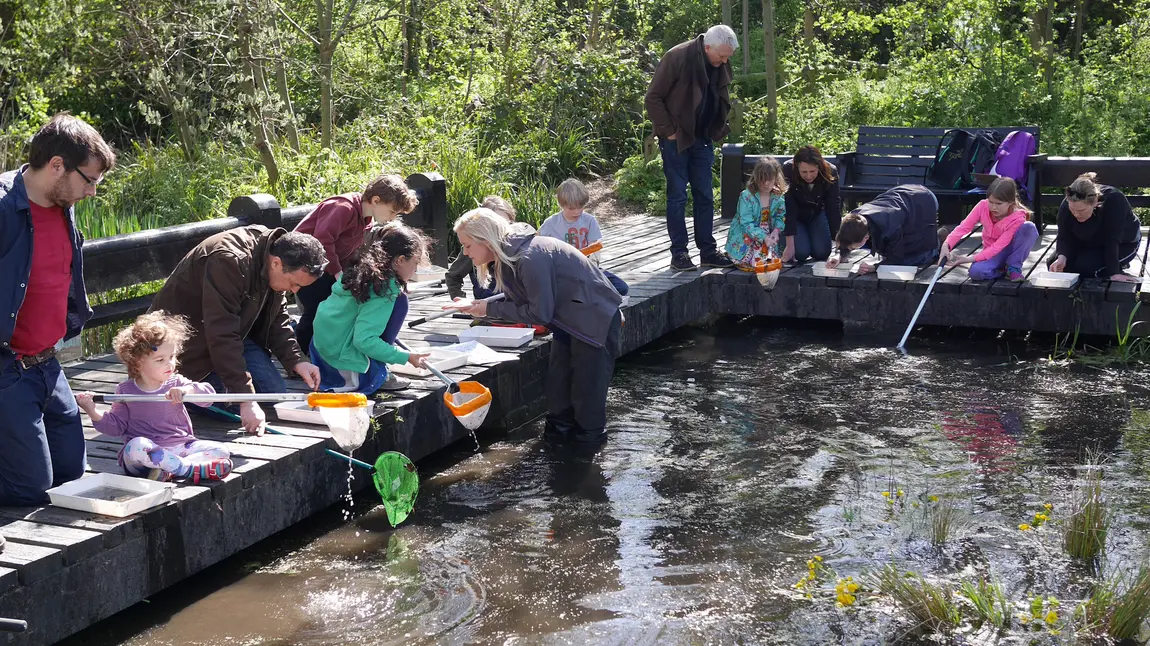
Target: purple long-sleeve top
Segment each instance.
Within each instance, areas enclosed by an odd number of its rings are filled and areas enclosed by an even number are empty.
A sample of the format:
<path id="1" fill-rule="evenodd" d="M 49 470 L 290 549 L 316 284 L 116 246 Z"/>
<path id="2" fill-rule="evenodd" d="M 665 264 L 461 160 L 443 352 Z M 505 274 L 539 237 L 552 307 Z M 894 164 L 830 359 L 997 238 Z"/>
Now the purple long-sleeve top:
<path id="1" fill-rule="evenodd" d="M 185 405 L 165 401 L 161 402 L 115 402 L 99 421 L 93 423 L 94 428 L 101 433 L 111 436 L 122 436 L 128 441 L 137 437 L 144 437 L 163 447 L 176 447 L 194 439 L 191 420 Z M 132 380 L 121 382 L 116 389 L 116 394 L 133 395 L 164 395 L 173 387 L 185 388 L 185 394 L 215 394 L 215 390 L 210 384 L 192 381 L 177 373 L 171 376 L 158 390 L 144 391 Z M 197 405 L 209 406 L 209 402 Z"/>

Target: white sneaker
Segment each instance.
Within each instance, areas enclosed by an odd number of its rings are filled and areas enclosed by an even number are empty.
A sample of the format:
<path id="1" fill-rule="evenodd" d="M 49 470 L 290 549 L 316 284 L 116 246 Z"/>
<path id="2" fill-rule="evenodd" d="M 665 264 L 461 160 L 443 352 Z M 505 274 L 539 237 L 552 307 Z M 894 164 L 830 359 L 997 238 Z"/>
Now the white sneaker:
<path id="1" fill-rule="evenodd" d="M 409 387 L 410 381 L 404 378 L 398 376 L 393 372 L 389 372 L 387 378 L 384 383 L 380 386 L 380 390 L 385 391 L 396 391 L 403 390 Z"/>

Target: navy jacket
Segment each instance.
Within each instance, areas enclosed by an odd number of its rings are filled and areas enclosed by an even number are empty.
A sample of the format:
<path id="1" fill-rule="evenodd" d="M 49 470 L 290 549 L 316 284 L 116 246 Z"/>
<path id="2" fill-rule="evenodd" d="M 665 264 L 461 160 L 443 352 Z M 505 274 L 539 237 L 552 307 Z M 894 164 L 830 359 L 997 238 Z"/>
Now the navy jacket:
<path id="1" fill-rule="evenodd" d="M 0 371 L 6 370 L 15 359 L 10 343 L 19 309 L 23 303 L 31 267 L 33 248 L 33 235 L 30 206 L 22 174 L 25 167 L 17 171 L 10 171 L 0 175 Z M 69 230 L 73 248 L 72 281 L 68 296 L 67 324 L 65 340 L 77 336 L 92 314 L 87 298 L 83 275 L 82 236 L 75 224 L 74 209 L 68 208 Z"/>
<path id="2" fill-rule="evenodd" d="M 930 190 L 920 185 L 902 185 L 891 188 L 856 210 L 867 219 L 871 249 L 882 256 L 884 262 L 891 264 L 915 264 L 907 260 L 915 260 L 927 251 L 939 249 L 937 229 L 937 202 Z"/>

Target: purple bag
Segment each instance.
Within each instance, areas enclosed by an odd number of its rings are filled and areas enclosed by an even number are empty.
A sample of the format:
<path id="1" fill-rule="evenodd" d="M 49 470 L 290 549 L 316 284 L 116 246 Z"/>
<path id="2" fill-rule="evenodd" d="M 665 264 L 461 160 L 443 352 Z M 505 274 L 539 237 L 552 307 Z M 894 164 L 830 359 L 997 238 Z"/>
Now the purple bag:
<path id="1" fill-rule="evenodd" d="M 996 153 L 996 161 L 989 173 L 1012 178 L 1016 183 L 1026 194 L 1029 201 L 1033 200 L 1032 189 L 1026 185 L 1027 175 L 1027 156 L 1037 153 L 1037 145 L 1034 137 L 1031 133 L 1023 131 L 1011 131 L 998 147 Z"/>

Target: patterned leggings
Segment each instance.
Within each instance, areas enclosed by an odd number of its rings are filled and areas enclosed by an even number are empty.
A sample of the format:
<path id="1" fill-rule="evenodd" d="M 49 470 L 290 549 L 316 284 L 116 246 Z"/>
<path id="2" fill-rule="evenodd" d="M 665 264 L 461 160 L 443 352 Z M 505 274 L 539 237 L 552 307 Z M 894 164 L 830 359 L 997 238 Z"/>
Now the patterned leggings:
<path id="1" fill-rule="evenodd" d="M 176 477 L 186 477 L 194 466 L 218 459 L 230 457 L 230 452 L 222 443 L 211 441 L 193 439 L 173 447 L 161 447 L 151 440 L 143 437 L 136 437 L 127 442 L 122 452 L 121 461 L 128 475 L 139 477 L 146 476 L 153 469 L 159 469 Z"/>

